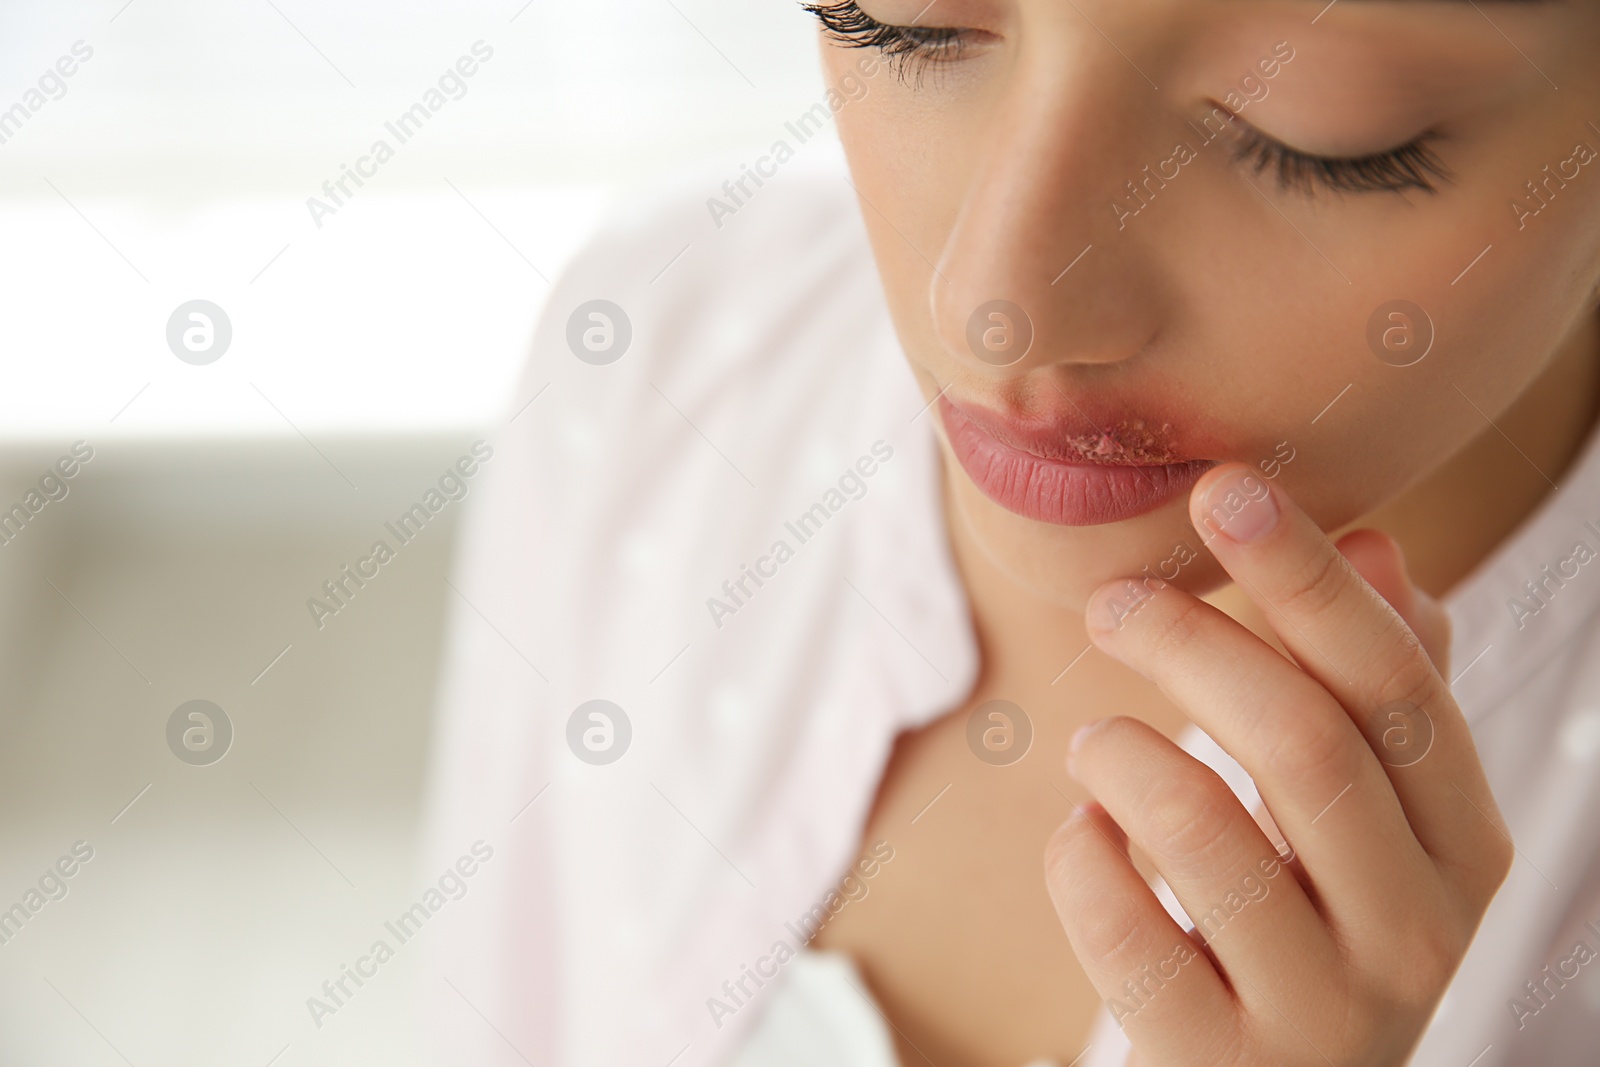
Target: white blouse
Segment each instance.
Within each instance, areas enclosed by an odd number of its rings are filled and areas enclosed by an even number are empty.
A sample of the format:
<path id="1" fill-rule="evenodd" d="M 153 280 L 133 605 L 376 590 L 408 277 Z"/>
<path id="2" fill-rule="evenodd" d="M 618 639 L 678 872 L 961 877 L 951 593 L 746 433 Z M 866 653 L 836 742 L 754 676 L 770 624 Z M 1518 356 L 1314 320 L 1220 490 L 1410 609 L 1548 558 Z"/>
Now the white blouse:
<path id="1" fill-rule="evenodd" d="M 765 1030 L 796 1019 L 834 1054 L 739 1063 L 893 1063 L 865 989 L 845 967 L 803 952 L 807 917 L 850 867 L 894 737 L 959 706 L 976 677 L 976 647 L 943 527 L 934 429 L 895 339 L 851 187 L 836 149 L 815 142 L 728 214 L 707 211 L 726 174 L 690 177 L 613 222 L 572 265 L 550 295 L 524 375 L 475 490 L 462 538 L 433 769 L 427 869 L 481 837 L 496 851 L 469 898 L 430 925 L 429 964 L 421 1009 L 437 1024 L 442 1062 L 699 1067 L 759 1054 Z M 1600 1056 L 1600 836 L 1600 569 L 1578 545 L 1600 551 L 1600 458 L 1592 440 L 1557 492 L 1452 594 L 1454 684 L 1518 848 L 1518 860 L 1412 1063 L 1420 1067 L 1597 1064 Z M 1120 1064 L 1127 1046 L 1106 1015 L 1078 1067 Z M 1201 735 L 1191 741 L 1250 800 L 1250 781 Z M 826 1023 L 847 987 L 858 1003 Z"/>

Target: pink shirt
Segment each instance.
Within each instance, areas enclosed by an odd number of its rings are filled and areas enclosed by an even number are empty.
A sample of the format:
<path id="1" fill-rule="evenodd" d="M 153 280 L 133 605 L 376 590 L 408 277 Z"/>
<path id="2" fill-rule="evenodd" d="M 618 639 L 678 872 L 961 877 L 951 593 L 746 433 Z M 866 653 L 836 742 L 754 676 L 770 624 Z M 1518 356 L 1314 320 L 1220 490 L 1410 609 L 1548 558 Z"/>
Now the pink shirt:
<path id="1" fill-rule="evenodd" d="M 898 348 L 850 186 L 835 149 L 818 142 L 727 215 L 707 211 L 726 174 L 692 177 L 615 221 L 573 264 L 549 298 L 523 379 L 468 507 L 435 750 L 428 869 L 481 837 L 496 849 L 496 864 L 430 939 L 431 967 L 456 988 L 428 985 L 422 1009 L 437 1020 L 448 1062 L 692 1067 L 729 1062 L 775 996 L 811 913 L 850 866 L 894 736 L 958 706 L 975 678 L 976 649 L 943 530 L 934 429 Z M 1413 1063 L 1430 1067 L 1600 1063 L 1600 965 L 1574 962 L 1581 944 L 1600 954 L 1600 774 L 1600 561 L 1577 563 L 1576 544 L 1600 551 L 1600 460 L 1591 444 L 1558 491 L 1451 596 L 1455 683 L 1520 855 Z M 599 299 L 623 308 L 632 336 L 613 363 L 575 356 L 586 334 L 602 348 L 623 332 L 579 307 Z M 1120 1063 L 1116 1030 L 1102 1026 L 1087 1062 Z M 623 709 L 596 720 L 579 706 L 596 699 Z M 1545 582 L 1539 602 L 1527 597 L 1526 582 Z"/>

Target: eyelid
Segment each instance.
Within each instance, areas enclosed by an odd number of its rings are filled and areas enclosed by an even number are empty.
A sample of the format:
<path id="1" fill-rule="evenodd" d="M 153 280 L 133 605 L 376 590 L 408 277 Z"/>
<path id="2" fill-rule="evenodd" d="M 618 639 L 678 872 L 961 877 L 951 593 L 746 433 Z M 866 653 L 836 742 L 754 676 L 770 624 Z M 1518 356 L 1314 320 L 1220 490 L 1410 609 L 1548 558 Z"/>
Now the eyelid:
<path id="1" fill-rule="evenodd" d="M 868 13 L 854 0 L 812 0 L 802 4 L 802 8 L 819 19 L 828 33 L 847 43 L 858 43 L 859 39 L 878 34 L 913 36 L 952 36 L 966 32 L 962 27 L 930 25 L 914 21 L 906 24 L 897 24 L 878 19 Z"/>
<path id="2" fill-rule="evenodd" d="M 882 22 L 867 13 L 853 0 L 817 0 L 803 4 L 804 9 L 816 16 L 823 25 L 825 36 L 844 47 L 871 48 L 879 52 L 904 81 L 908 70 L 913 70 L 920 82 L 920 74 L 928 67 L 945 65 L 961 59 L 968 48 L 987 34 L 981 30 L 949 26 L 899 25 Z"/>
<path id="3" fill-rule="evenodd" d="M 864 17 L 882 25 L 898 28 L 966 30 L 974 24 L 961 9 L 967 6 L 958 0 L 914 0 L 906 6 L 906 13 L 911 14 L 908 22 L 897 22 L 871 14 L 861 5 L 860 0 L 842 0 L 833 6 L 854 8 Z M 941 18 L 954 19 L 948 22 L 934 21 Z M 959 10 L 955 15 L 950 14 L 952 6 Z"/>
<path id="4" fill-rule="evenodd" d="M 1214 106 L 1229 118 L 1229 125 L 1236 138 L 1235 160 L 1253 163 L 1257 174 L 1275 165 L 1279 188 L 1314 192 L 1317 186 L 1337 192 L 1401 192 L 1408 188 L 1430 193 L 1438 191 L 1429 178 L 1450 181 L 1454 176 L 1432 151 L 1432 145 L 1444 137 L 1437 129 L 1427 129 L 1400 145 L 1356 156 L 1326 156 L 1294 148 L 1251 124 L 1220 104 Z"/>
<path id="5" fill-rule="evenodd" d="M 1329 155 L 1295 147 L 1233 113 L 1227 113 L 1230 126 L 1236 136 L 1264 143 L 1274 148 L 1309 161 L 1321 163 L 1356 163 L 1385 156 L 1422 141 L 1436 139 L 1437 135 L 1429 131 L 1424 131 L 1413 137 L 1387 148 L 1353 155 Z"/>

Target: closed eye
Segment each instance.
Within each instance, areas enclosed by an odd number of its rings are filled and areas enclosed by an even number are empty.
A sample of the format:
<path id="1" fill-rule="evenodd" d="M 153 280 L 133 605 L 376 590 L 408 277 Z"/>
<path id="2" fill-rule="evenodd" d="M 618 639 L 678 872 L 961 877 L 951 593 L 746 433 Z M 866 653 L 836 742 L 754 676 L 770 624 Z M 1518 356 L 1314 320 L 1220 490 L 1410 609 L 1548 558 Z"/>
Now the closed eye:
<path id="1" fill-rule="evenodd" d="M 1448 182 L 1453 176 L 1432 148 L 1441 136 L 1431 129 L 1402 145 L 1376 153 L 1350 157 L 1324 156 L 1293 148 L 1229 114 L 1235 138 L 1235 159 L 1260 174 L 1272 171 L 1280 190 L 1312 195 L 1319 191 L 1358 193 L 1413 190 L 1437 193 L 1437 182 Z M 845 47 L 874 49 L 884 55 L 903 81 L 910 72 L 918 78 L 928 66 L 958 60 L 974 32 L 963 28 L 888 24 L 872 18 L 853 0 L 804 3 L 802 7 L 821 21 L 826 37 Z"/>
<path id="2" fill-rule="evenodd" d="M 1448 182 L 1453 176 L 1432 148 L 1442 136 L 1431 129 L 1402 145 L 1376 153 L 1350 157 L 1323 156 L 1294 149 L 1234 117 L 1231 124 L 1236 136 L 1235 159 L 1259 174 L 1270 171 L 1275 175 L 1280 190 L 1312 195 L 1321 190 L 1352 193 L 1393 192 L 1415 189 L 1430 193 L 1438 191 L 1435 182 Z"/>
<path id="3" fill-rule="evenodd" d="M 972 32 L 961 28 L 887 24 L 872 18 L 853 0 L 836 0 L 830 3 L 804 3 L 803 8 L 818 18 L 828 38 L 846 47 L 871 48 L 883 54 L 903 81 L 909 71 L 919 76 L 930 64 L 950 62 L 958 59 Z"/>

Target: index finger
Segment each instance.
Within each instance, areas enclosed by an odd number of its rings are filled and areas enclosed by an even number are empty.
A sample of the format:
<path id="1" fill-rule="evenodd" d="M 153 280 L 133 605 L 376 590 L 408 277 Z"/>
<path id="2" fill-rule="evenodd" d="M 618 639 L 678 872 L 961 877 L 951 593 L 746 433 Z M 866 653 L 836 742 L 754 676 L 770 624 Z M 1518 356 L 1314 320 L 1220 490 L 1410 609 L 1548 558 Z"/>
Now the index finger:
<path id="1" fill-rule="evenodd" d="M 1345 707 L 1384 766 L 1420 842 L 1431 854 L 1471 862 L 1477 852 L 1483 824 L 1460 806 L 1464 796 L 1495 829 L 1500 829 L 1499 817 L 1464 718 L 1422 645 L 1405 621 L 1357 572 L 1322 531 L 1283 491 L 1242 464 L 1226 464 L 1207 472 L 1194 487 L 1190 500 L 1191 520 L 1214 556 L 1262 611 L 1294 659 Z"/>

